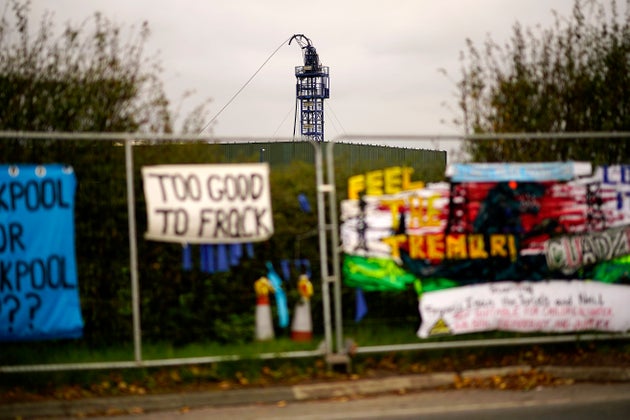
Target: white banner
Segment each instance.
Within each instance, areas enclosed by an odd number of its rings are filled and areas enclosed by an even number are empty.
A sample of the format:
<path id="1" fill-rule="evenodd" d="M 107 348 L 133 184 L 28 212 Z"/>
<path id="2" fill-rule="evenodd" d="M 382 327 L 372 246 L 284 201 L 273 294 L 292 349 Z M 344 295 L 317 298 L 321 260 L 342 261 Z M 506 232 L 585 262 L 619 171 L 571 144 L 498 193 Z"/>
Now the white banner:
<path id="1" fill-rule="evenodd" d="M 419 306 L 422 322 L 417 335 L 422 338 L 444 334 L 462 334 L 483 331 L 496 330 L 526 332 L 567 332 L 592 330 L 614 332 L 622 332 L 630 330 L 630 286 L 612 284 L 590 281 L 570 281 L 555 280 L 542 282 L 507 282 L 487 283 L 424 293 L 420 300 Z"/>
<path id="2" fill-rule="evenodd" d="M 267 240 L 273 233 L 273 223 L 269 179 L 269 167 L 267 163 L 254 163 L 250 164 L 203 164 L 147 166 L 142 168 L 143 179 L 148 221 L 147 239 L 166 242 L 214 244 L 253 242 Z"/>

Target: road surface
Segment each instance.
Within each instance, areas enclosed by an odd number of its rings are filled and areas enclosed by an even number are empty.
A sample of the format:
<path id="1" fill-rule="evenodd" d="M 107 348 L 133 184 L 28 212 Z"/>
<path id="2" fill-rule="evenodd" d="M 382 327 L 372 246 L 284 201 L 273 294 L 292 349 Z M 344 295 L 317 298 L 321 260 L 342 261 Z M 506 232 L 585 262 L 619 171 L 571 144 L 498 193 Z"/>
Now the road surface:
<path id="1" fill-rule="evenodd" d="M 184 420 L 221 419 L 259 420 L 284 419 L 310 420 L 321 419 L 331 420 L 340 419 L 443 419 L 500 419 L 521 420 L 534 418 L 539 419 L 630 419 L 630 383 L 611 384 L 579 384 L 537 389 L 529 391 L 507 391 L 470 389 L 439 391 L 421 391 L 410 393 L 334 399 L 287 403 L 282 401 L 272 404 L 258 404 L 235 407 L 213 407 L 189 409 L 183 407 L 177 411 L 149 412 L 140 406 L 135 414 L 126 416 L 116 416 L 116 420 L 147 419 L 165 420 L 175 418 Z M 112 417 L 98 417 L 111 420 Z"/>

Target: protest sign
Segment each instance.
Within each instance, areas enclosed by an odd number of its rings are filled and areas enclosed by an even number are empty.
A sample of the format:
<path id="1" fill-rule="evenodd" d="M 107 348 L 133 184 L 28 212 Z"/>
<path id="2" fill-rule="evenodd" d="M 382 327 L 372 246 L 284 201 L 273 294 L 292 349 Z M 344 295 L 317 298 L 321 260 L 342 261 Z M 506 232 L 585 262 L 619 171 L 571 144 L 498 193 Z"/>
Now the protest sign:
<path id="1" fill-rule="evenodd" d="M 422 323 L 418 332 L 419 337 L 424 338 L 435 335 L 450 334 L 459 334 L 495 330 L 522 332 L 572 332 L 592 330 L 614 332 L 624 332 L 630 330 L 630 310 L 628 306 L 630 299 L 630 286 L 611 284 L 596 282 L 553 280 L 538 282 L 508 282 L 486 283 L 424 293 L 421 297 L 419 305 L 422 316 Z"/>
<path id="2" fill-rule="evenodd" d="M 269 181 L 269 168 L 267 163 L 253 163 L 251 164 L 203 164 L 147 166 L 142 169 L 148 221 L 148 228 L 145 237 L 150 240 L 169 242 L 204 244 L 244 243 L 267 240 L 273 233 L 273 225 Z"/>
<path id="3" fill-rule="evenodd" d="M 74 222 L 74 198 L 76 182 L 72 168 L 56 164 L 43 166 L 29 165 L 10 166 L 0 164 L 0 341 L 16 341 L 81 337 L 83 329 L 83 323 L 80 310 L 75 253 Z"/>

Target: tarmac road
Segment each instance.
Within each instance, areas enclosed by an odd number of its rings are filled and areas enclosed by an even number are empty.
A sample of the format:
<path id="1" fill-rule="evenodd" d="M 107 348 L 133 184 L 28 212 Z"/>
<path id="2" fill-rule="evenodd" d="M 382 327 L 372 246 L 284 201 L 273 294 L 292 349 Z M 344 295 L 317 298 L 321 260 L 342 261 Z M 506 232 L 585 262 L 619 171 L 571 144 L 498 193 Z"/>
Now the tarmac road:
<path id="1" fill-rule="evenodd" d="M 400 395 L 389 394 L 366 397 L 340 398 L 325 400 L 285 403 L 252 404 L 236 407 L 212 407 L 130 415 L 115 418 L 120 420 L 145 419 L 164 420 L 178 418 L 185 420 L 226 419 L 255 420 L 289 419 L 306 420 L 324 419 L 328 420 L 345 419 L 468 419 L 507 419 L 513 420 L 538 419 L 599 419 L 627 419 L 630 412 L 630 383 L 617 384 L 579 384 L 525 391 L 475 390 L 421 391 Z M 100 417 L 101 420 L 111 420 L 111 417 Z"/>
<path id="2" fill-rule="evenodd" d="M 265 419 L 295 418 L 299 419 L 416 418 L 420 415 L 443 419 L 447 412 L 454 419 L 464 411 L 469 416 L 487 409 L 486 418 L 505 409 L 501 416 L 517 420 L 519 411 L 536 407 L 564 407 L 568 410 L 586 403 L 599 408 L 611 407 L 629 414 L 630 388 L 630 367 L 548 367 L 536 369 L 543 370 L 556 378 L 570 379 L 575 385 L 543 388 L 533 391 L 500 391 L 469 389 L 439 391 L 453 386 L 457 374 L 450 372 L 415 375 L 402 375 L 376 379 L 360 379 L 263 388 L 250 388 L 220 391 L 204 391 L 158 395 L 129 396 L 7 404 L 0 406 L 0 419 L 84 418 L 133 419 L 168 419 L 176 417 L 191 420 L 211 418 Z M 473 370 L 458 373 L 462 377 L 478 378 L 507 375 L 529 370 L 529 365 Z M 591 417 L 600 420 L 610 417 L 595 415 Z"/>

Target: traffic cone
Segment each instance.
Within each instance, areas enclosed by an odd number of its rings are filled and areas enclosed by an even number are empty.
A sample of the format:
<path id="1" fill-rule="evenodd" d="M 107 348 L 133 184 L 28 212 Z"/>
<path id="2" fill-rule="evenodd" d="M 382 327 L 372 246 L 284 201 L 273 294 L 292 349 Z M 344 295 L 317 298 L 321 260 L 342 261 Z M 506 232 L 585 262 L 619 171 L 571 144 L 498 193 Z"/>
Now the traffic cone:
<path id="1" fill-rule="evenodd" d="M 256 281 L 254 285 L 257 297 L 256 303 L 255 322 L 256 326 L 255 331 L 256 340 L 262 341 L 266 340 L 270 340 L 274 338 L 274 333 L 271 309 L 269 301 L 269 291 L 274 290 L 267 278 L 261 277 Z"/>
<path id="2" fill-rule="evenodd" d="M 312 338 L 312 322 L 310 304 L 310 297 L 313 293 L 313 287 L 307 275 L 301 274 L 298 283 L 298 291 L 301 297 L 295 307 L 294 316 L 292 324 L 291 335 L 292 340 L 297 341 L 310 341 Z"/>
<path id="3" fill-rule="evenodd" d="M 292 324 L 291 335 L 292 340 L 297 341 L 310 341 L 312 338 L 312 323 L 310 305 L 310 300 L 302 297 L 295 307 L 294 316 Z"/>

